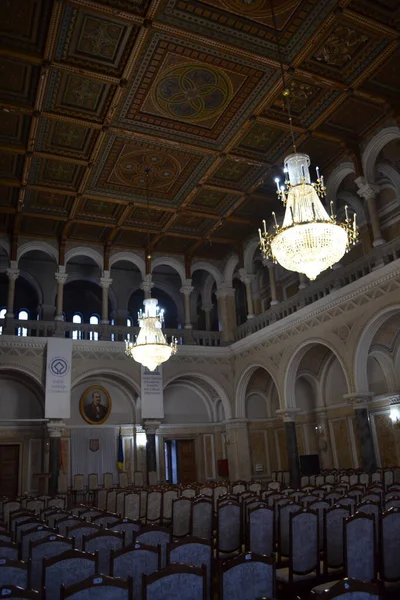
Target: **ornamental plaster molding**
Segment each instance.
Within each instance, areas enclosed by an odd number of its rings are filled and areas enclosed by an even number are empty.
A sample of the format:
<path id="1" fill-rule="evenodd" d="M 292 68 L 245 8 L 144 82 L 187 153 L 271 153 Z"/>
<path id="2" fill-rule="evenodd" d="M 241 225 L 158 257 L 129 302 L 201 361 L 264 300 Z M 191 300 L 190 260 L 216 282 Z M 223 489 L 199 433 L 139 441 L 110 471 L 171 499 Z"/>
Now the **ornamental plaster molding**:
<path id="1" fill-rule="evenodd" d="M 346 394 L 342 397 L 347 400 L 348 404 L 355 410 L 368 409 L 369 404 L 372 402 L 374 394 L 373 392 L 364 392 L 360 393 L 356 393 Z"/>
<path id="2" fill-rule="evenodd" d="M 300 409 L 292 407 L 293 408 L 285 408 L 276 410 L 276 414 L 281 417 L 284 423 L 293 422 L 295 422 L 296 416 L 300 413 Z"/>

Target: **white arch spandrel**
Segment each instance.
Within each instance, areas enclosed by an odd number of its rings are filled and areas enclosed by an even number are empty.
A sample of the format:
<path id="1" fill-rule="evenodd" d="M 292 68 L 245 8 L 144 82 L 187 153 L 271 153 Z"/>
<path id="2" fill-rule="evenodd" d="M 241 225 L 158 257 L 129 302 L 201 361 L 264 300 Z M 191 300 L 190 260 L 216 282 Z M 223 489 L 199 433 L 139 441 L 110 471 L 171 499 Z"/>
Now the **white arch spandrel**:
<path id="1" fill-rule="evenodd" d="M 74 247 L 67 251 L 65 258 L 65 265 L 67 265 L 69 261 L 78 256 L 83 256 L 91 258 L 98 266 L 103 273 L 103 267 L 104 263 L 103 260 L 103 256 L 96 250 L 90 247 Z"/>
<path id="2" fill-rule="evenodd" d="M 254 259 L 254 255 L 256 251 L 259 247 L 260 242 L 258 237 L 254 236 L 247 244 L 244 251 L 244 266 L 246 274 L 252 274 L 254 271 L 253 267 Z"/>
<path id="3" fill-rule="evenodd" d="M 224 281 L 227 285 L 232 286 L 233 282 L 233 275 L 236 268 L 239 263 L 239 257 L 235 254 L 234 253 L 228 260 L 225 266 L 224 271 L 223 277 Z"/>
<path id="4" fill-rule="evenodd" d="M 17 262 L 27 253 L 33 251 L 39 251 L 43 252 L 55 260 L 55 261 L 58 266 L 59 257 L 58 250 L 54 247 L 46 242 L 40 241 L 31 241 L 33 242 L 28 242 L 20 246 L 17 250 Z"/>
<path id="5" fill-rule="evenodd" d="M 387 144 L 396 139 L 400 139 L 400 128 L 394 125 L 383 129 L 372 138 L 366 146 L 362 155 L 362 161 L 364 176 L 369 183 L 375 183 L 375 168 L 377 159 L 380 152 Z"/>
<path id="6" fill-rule="evenodd" d="M 145 263 L 144 259 L 135 253 L 126 251 L 127 252 L 120 252 L 113 254 L 110 258 L 110 270 L 117 263 L 121 261 L 128 262 L 135 265 L 139 270 L 141 274 L 142 280 L 144 280 L 146 272 Z"/>
<path id="7" fill-rule="evenodd" d="M 356 177 L 356 173 L 353 162 L 347 161 L 339 164 L 330 174 L 327 179 L 326 188 L 326 192 L 328 200 L 334 202 L 334 205 L 336 205 L 336 200 L 338 191 L 341 184 L 344 179 L 350 174 L 354 174 Z"/>
<path id="8" fill-rule="evenodd" d="M 191 265 L 191 274 L 193 277 L 193 273 L 198 270 L 203 270 L 209 273 L 213 276 L 216 283 L 219 288 L 223 280 L 222 274 L 216 266 L 206 261 L 197 261 Z"/>
<path id="9" fill-rule="evenodd" d="M 238 381 L 235 400 L 235 418 L 245 418 L 246 410 L 246 400 L 247 388 L 252 375 L 259 368 L 265 371 L 271 378 L 278 392 L 279 404 L 281 406 L 280 390 L 277 384 L 277 375 L 271 371 L 270 367 L 257 363 L 258 364 L 253 364 L 247 367 L 241 375 Z"/>
<path id="10" fill-rule="evenodd" d="M 161 256 L 151 260 L 151 272 L 153 273 L 154 269 L 159 266 L 164 265 L 169 266 L 175 270 L 180 276 L 182 285 L 185 285 L 186 281 L 186 277 L 185 268 L 184 264 L 174 258 L 170 257 L 163 257 Z"/>

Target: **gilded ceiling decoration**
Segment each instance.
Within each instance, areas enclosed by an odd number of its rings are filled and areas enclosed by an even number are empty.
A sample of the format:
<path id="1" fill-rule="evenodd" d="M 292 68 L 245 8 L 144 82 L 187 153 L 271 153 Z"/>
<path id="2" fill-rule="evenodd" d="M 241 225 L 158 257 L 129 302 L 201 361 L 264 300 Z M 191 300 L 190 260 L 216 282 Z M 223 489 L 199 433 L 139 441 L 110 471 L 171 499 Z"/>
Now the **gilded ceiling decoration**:
<path id="1" fill-rule="evenodd" d="M 150 239 L 151 251 L 221 259 L 257 229 L 261 217 L 279 207 L 272 179 L 281 173 L 282 160 L 292 145 L 282 101 L 282 85 L 276 46 L 279 40 L 291 105 L 297 149 L 311 154 L 326 176 L 349 147 L 356 147 L 396 111 L 398 105 L 400 5 L 394 0 L 273 0 L 278 32 L 274 32 L 270 0 L 8 0 L 1 0 L 0 13 L 0 228 L 14 239 L 20 235 L 86 241 L 102 246 L 143 249 Z"/>

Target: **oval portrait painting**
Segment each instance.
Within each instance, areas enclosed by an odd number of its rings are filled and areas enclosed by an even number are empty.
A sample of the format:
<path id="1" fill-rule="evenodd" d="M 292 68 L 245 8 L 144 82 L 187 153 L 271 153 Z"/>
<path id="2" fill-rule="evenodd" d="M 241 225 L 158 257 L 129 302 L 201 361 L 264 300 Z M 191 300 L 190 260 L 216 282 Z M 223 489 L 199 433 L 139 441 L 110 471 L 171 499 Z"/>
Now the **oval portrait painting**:
<path id="1" fill-rule="evenodd" d="M 108 418 L 111 411 L 111 399 L 108 391 L 103 387 L 94 385 L 86 389 L 83 393 L 80 399 L 80 413 L 83 419 L 92 424 L 103 424 Z"/>

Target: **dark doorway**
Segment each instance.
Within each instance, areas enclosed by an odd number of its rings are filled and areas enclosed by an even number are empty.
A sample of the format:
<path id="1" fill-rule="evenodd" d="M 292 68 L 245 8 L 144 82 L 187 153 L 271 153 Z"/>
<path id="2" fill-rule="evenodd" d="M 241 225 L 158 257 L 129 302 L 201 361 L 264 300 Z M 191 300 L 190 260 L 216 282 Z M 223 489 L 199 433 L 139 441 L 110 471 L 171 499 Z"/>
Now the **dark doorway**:
<path id="1" fill-rule="evenodd" d="M 170 483 L 177 484 L 175 483 L 187 484 L 195 482 L 197 478 L 194 439 L 185 440 L 168 440 L 164 442 L 165 472 L 166 480 Z"/>
<path id="2" fill-rule="evenodd" d="M 0 445 L 0 494 L 9 497 L 16 497 L 18 494 L 19 461 L 19 445 L 10 445 Z"/>

